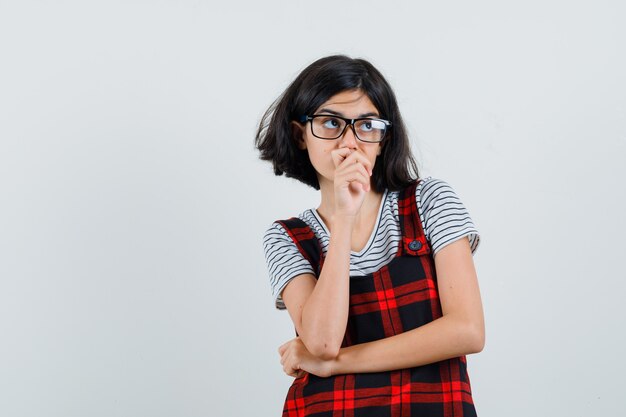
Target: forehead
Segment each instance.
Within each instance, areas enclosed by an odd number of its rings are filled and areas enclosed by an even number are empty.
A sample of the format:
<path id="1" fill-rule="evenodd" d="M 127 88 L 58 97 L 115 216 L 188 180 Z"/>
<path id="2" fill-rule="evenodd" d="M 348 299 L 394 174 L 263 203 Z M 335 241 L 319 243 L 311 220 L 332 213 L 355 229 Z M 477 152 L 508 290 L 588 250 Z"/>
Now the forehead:
<path id="1" fill-rule="evenodd" d="M 348 113 L 378 113 L 378 110 L 364 91 L 360 90 L 346 90 L 348 91 L 343 91 L 333 96 L 321 105 L 317 110 L 328 109 L 347 115 L 351 115 Z"/>

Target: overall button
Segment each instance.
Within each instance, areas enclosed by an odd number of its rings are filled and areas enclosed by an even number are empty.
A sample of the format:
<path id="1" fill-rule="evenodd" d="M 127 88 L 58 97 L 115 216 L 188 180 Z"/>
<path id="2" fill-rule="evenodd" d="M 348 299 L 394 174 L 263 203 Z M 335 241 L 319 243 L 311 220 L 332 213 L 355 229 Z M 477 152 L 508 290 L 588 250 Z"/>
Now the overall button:
<path id="1" fill-rule="evenodd" d="M 422 245 L 421 241 L 415 240 L 409 243 L 409 249 L 416 251 L 420 249 L 421 249 Z"/>

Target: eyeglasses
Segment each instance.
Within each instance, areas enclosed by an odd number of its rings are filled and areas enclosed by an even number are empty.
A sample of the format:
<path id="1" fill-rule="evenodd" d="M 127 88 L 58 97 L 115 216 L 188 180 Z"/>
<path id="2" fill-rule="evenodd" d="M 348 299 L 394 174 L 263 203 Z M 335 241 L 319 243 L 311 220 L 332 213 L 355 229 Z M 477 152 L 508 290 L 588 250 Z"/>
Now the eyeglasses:
<path id="1" fill-rule="evenodd" d="M 391 127 L 391 122 L 382 119 L 370 118 L 365 118 L 349 119 L 334 115 L 318 114 L 320 115 L 302 116 L 300 120 L 302 123 L 311 122 L 311 131 L 314 136 L 321 139 L 331 140 L 336 139 L 342 136 L 348 126 L 351 126 L 356 138 L 364 142 L 375 143 L 381 142 L 384 138 L 388 127 Z"/>

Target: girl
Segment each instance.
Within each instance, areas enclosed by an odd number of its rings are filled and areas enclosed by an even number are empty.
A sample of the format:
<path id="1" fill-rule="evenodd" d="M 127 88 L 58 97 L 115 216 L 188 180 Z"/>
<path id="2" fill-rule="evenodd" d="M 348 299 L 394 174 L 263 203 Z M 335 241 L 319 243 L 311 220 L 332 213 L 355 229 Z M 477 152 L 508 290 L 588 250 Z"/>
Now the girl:
<path id="1" fill-rule="evenodd" d="M 379 71 L 365 60 L 333 55 L 319 60 L 304 69 L 262 118 L 255 140 L 262 159 L 272 161 L 275 174 L 296 178 L 320 191 L 320 205 L 293 218 L 274 222 L 264 236 L 264 248 L 277 309 L 287 308 L 298 335 L 278 349 L 284 371 L 295 378 L 287 395 L 282 416 L 476 416 L 464 356 L 481 351 L 485 342 L 482 305 L 472 255 L 479 242 L 479 235 L 462 203 L 447 183 L 430 177 L 420 180 L 394 93 Z"/>

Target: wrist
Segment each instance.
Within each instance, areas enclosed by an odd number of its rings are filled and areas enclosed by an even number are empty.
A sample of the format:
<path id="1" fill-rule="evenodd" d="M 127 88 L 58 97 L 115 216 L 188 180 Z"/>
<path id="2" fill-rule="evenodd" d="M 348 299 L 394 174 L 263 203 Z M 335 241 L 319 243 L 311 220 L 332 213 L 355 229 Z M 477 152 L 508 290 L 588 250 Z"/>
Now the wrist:
<path id="1" fill-rule="evenodd" d="M 356 215 L 336 213 L 330 219 L 329 225 L 332 230 L 347 229 L 351 232 L 355 223 Z"/>
<path id="2" fill-rule="evenodd" d="M 327 362 L 329 376 L 334 376 L 340 374 L 339 370 L 338 361 L 338 356 Z"/>
<path id="3" fill-rule="evenodd" d="M 330 360 L 328 364 L 329 370 L 331 376 L 348 373 L 346 369 L 344 369 L 345 355 L 346 348 L 341 348 L 338 353 L 337 356 Z"/>

